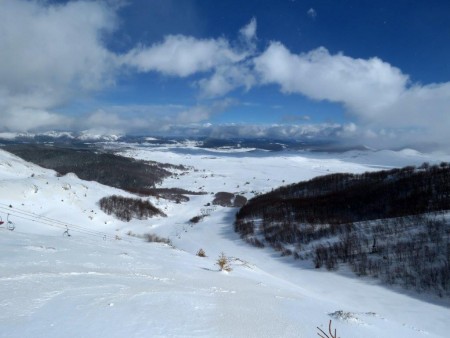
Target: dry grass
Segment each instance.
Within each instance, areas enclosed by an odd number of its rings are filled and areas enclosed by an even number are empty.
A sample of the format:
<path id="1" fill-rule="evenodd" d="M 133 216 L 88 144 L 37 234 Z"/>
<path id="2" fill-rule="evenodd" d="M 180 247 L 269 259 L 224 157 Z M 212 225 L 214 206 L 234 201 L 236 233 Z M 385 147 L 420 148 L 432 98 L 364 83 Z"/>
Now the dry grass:
<path id="1" fill-rule="evenodd" d="M 217 258 L 216 265 L 220 266 L 219 267 L 220 271 L 225 271 L 229 272 L 232 271 L 228 257 L 227 258 L 223 252 L 222 252 L 218 259 Z"/>

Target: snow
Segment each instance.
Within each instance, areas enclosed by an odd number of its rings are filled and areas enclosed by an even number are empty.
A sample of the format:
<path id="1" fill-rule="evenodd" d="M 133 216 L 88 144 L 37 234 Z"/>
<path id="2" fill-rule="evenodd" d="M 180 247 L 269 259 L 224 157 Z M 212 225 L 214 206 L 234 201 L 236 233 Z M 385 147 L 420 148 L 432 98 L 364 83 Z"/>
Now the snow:
<path id="1" fill-rule="evenodd" d="M 82 131 L 77 137 L 77 139 L 85 141 L 116 141 L 122 136 L 120 135 L 99 133 L 94 132 L 96 131 L 87 130 L 86 131 Z"/>
<path id="2" fill-rule="evenodd" d="M 229 191 L 250 197 L 279 186 L 334 172 L 360 172 L 390 167 L 450 160 L 446 154 L 423 154 L 412 151 L 351 152 L 342 154 L 278 153 L 233 153 L 224 151 L 208 154 L 187 149 L 183 154 L 168 148 L 145 148 L 136 146 L 131 149 L 124 149 L 124 156 L 190 166 L 189 170 L 181 171 L 164 181 L 161 186 L 208 192 L 204 195 L 190 196 L 190 202 L 178 204 L 163 200 L 149 199 L 169 216 L 123 223 L 103 213 L 96 204 L 99 199 L 112 194 L 131 196 L 122 191 L 93 182 L 82 181 L 74 175 L 59 177 L 52 171 L 30 164 L 0 149 L 0 215 L 5 222 L 8 212 L 17 229 L 10 231 L 0 225 L 0 337 L 146 337 L 316 337 L 318 326 L 327 331 L 330 318 L 340 337 L 448 337 L 450 306 L 448 301 L 386 287 L 371 279 L 354 278 L 349 272 L 334 273 L 314 269 L 311 263 L 283 257 L 271 250 L 254 248 L 243 242 L 233 230 L 234 208 L 216 207 L 198 224 L 189 224 L 188 219 L 200 214 L 213 197 L 212 192 Z M 126 235 L 128 231 L 138 234 L 153 233 L 170 238 L 174 247 L 158 243 L 148 243 L 139 238 Z M 222 251 L 230 258 L 232 272 L 219 272 L 215 262 Z M 202 258 L 194 255 L 202 247 L 208 257 Z M 67 224 L 71 237 L 62 236 Z"/>

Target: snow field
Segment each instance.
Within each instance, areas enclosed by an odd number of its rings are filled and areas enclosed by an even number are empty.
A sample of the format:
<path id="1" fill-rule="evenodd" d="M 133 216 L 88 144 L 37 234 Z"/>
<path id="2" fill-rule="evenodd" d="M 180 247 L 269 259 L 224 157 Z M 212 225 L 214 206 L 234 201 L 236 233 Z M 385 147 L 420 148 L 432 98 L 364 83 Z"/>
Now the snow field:
<path id="1" fill-rule="evenodd" d="M 201 337 L 315 337 L 318 325 L 326 330 L 331 318 L 340 338 L 361 337 L 447 337 L 450 304 L 437 300 L 426 302 L 417 297 L 378 285 L 376 281 L 354 278 L 349 274 L 339 274 L 313 269 L 310 263 L 281 257 L 270 249 L 257 249 L 241 241 L 232 226 L 236 209 L 218 207 L 196 225 L 187 221 L 200 213 L 213 198 L 212 192 L 226 191 L 244 194 L 248 198 L 281 185 L 296 182 L 326 173 L 348 171 L 357 173 L 392 164 L 394 153 L 380 159 L 350 155 L 351 159 L 327 159 L 324 154 L 314 158 L 303 156 L 224 156 L 184 155 L 171 152 L 136 148 L 125 153 L 133 157 L 190 166 L 196 169 L 165 180 L 161 186 L 207 191 L 207 195 L 191 196 L 189 202 L 180 204 L 150 199 L 169 216 L 140 221 L 121 222 L 101 212 L 96 203 L 101 197 L 113 194 L 130 195 L 124 192 L 92 182 L 84 182 L 71 175 L 57 178 L 54 172 L 36 167 L 0 150 L 0 215 L 4 218 L 8 210 L 18 216 L 28 215 L 28 219 L 14 218 L 17 228 L 12 232 L 0 227 L 0 337 Z M 153 233 L 170 238 L 175 248 L 163 244 L 151 243 L 125 235 L 129 231 L 138 234 Z M 72 237 L 63 237 L 64 225 L 48 221 L 51 225 L 37 222 L 38 218 L 29 215 L 43 216 L 80 226 L 71 231 Z M 215 263 L 221 251 L 229 256 L 233 270 L 229 273 L 219 272 Z M 422 163 L 422 155 L 411 155 L 405 160 L 400 152 L 398 162 L 414 160 Z M 208 257 L 201 258 L 194 255 L 202 247 Z M 116 234 L 123 240 L 115 240 Z"/>

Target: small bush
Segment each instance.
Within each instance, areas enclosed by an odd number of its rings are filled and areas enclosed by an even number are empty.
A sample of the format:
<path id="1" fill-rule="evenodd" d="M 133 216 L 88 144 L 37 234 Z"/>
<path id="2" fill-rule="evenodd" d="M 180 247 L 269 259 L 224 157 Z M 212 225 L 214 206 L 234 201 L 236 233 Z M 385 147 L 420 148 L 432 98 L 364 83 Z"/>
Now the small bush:
<path id="1" fill-rule="evenodd" d="M 154 242 L 167 244 L 172 246 L 170 239 L 166 238 L 160 237 L 154 234 L 153 234 L 148 233 L 144 235 L 145 240 L 148 242 Z"/>
<path id="2" fill-rule="evenodd" d="M 200 248 L 196 254 L 197 256 L 202 257 L 206 257 L 206 255 L 205 251 L 201 248 L 201 250 Z"/>
<path id="3" fill-rule="evenodd" d="M 229 272 L 233 270 L 232 269 L 230 265 L 229 260 L 225 255 L 223 251 L 217 260 L 215 264 L 219 266 L 220 271 L 225 271 Z"/>
<path id="4" fill-rule="evenodd" d="M 195 224 L 200 222 L 205 216 L 203 215 L 200 215 L 192 217 L 189 221 L 191 223 L 195 223 Z"/>

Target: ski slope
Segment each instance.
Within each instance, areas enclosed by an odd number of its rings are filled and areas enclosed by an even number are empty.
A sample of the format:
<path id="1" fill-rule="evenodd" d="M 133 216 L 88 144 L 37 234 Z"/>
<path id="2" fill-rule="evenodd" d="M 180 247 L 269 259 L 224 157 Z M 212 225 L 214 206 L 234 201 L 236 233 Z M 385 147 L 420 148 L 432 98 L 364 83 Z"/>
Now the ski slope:
<path id="1" fill-rule="evenodd" d="M 362 172 L 380 168 L 450 160 L 443 154 L 421 154 L 411 150 L 396 152 L 351 152 L 343 154 L 245 153 L 213 152 L 209 154 L 187 149 L 182 153 L 168 149 L 135 147 L 123 149 L 124 156 L 190 166 L 189 170 L 177 173 L 163 182 L 162 187 L 176 187 L 207 193 L 199 196 L 190 196 L 190 202 L 179 204 L 151 198 L 152 202 L 169 216 L 123 223 L 103 213 L 97 206 L 98 199 L 113 194 L 130 195 L 122 191 L 92 182 L 81 181 L 73 174 L 59 177 L 53 172 L 28 163 L 0 149 L 0 215 L 5 222 L 8 212 L 15 225 L 14 231 L 8 231 L 3 223 L 0 228 L 0 337 L 316 337 L 318 325 L 326 331 L 331 318 L 340 338 L 361 337 L 448 337 L 450 309 L 448 301 L 385 287 L 370 279 L 357 279 L 343 268 L 339 274 L 314 269 L 311 263 L 283 257 L 271 250 L 254 248 L 245 243 L 234 233 L 232 225 L 236 208 L 206 207 L 213 199 L 212 193 L 224 191 L 242 194 L 249 198 L 278 186 L 333 172 Z M 170 238 L 174 247 L 158 243 L 148 243 L 137 237 L 127 235 L 130 231 L 135 234 L 153 233 Z M 228 273 L 219 271 L 215 261 L 222 251 L 228 256 L 233 270 Z M 197 224 L 188 223 L 189 219 L 206 211 L 210 214 Z M 208 257 L 202 258 L 195 255 L 201 247 Z M 67 228 L 71 236 L 63 236 Z"/>

